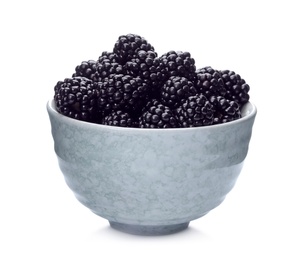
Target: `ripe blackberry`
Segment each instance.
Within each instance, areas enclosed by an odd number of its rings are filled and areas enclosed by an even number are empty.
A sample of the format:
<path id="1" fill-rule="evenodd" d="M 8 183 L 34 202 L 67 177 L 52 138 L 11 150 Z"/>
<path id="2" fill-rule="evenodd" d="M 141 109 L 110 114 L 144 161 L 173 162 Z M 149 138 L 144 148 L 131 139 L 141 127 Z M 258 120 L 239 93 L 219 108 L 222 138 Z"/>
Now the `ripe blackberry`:
<path id="1" fill-rule="evenodd" d="M 107 116 L 106 115 L 102 121 L 102 124 L 106 125 L 124 127 L 136 127 L 136 123 L 135 121 L 130 114 L 130 113 L 122 111 L 123 110 L 119 110 L 117 111 L 111 111 Z"/>
<path id="2" fill-rule="evenodd" d="M 140 50 L 135 57 L 129 61 L 128 60 L 124 66 L 126 73 L 133 76 L 137 76 L 145 80 L 145 82 L 149 85 L 150 91 L 150 95 L 154 97 L 156 96 L 156 92 L 159 92 L 159 87 L 161 84 L 161 80 L 158 76 L 157 69 L 159 65 L 159 59 L 157 59 L 157 53 L 153 51 L 150 51 Z"/>
<path id="3" fill-rule="evenodd" d="M 85 61 L 81 62 L 81 64 L 76 66 L 75 71 L 72 76 L 73 77 L 85 77 L 93 81 L 96 76 L 97 68 L 97 62 L 93 60 L 87 60 L 89 61 Z"/>
<path id="4" fill-rule="evenodd" d="M 100 89 L 98 99 L 98 106 L 104 113 L 108 112 L 112 110 L 123 110 L 127 109 L 133 111 L 137 110 L 145 101 L 146 95 L 148 90 L 148 86 L 143 80 L 138 77 L 133 77 L 129 75 L 119 74 L 112 74 L 106 78 L 102 81 L 98 83 Z"/>
<path id="5" fill-rule="evenodd" d="M 196 78 L 195 85 L 198 92 L 203 94 L 208 98 L 212 96 L 224 96 L 226 92 L 224 84 L 224 82 L 219 71 L 213 69 L 213 68 L 209 66 L 207 67 L 201 68 L 196 71 Z"/>
<path id="6" fill-rule="evenodd" d="M 215 110 L 214 119 L 214 124 L 217 124 L 229 122 L 237 119 L 241 118 L 240 106 L 237 102 L 233 100 L 229 100 L 224 97 L 220 96 L 212 96 L 210 99 L 211 104 L 213 105 Z"/>
<path id="7" fill-rule="evenodd" d="M 193 82 L 184 77 L 176 76 L 171 76 L 165 83 L 161 88 L 161 101 L 162 101 L 164 105 L 168 106 L 171 108 L 175 108 L 180 105 L 181 101 L 189 97 L 190 96 L 195 95 L 197 92 Z"/>
<path id="8" fill-rule="evenodd" d="M 224 97 L 228 99 L 236 101 L 241 106 L 242 106 L 247 102 L 248 102 L 250 97 L 248 93 L 250 89 L 249 85 L 248 85 L 244 79 L 242 79 L 240 75 L 235 73 L 234 71 L 226 70 L 221 70 L 220 73 L 225 85 L 226 91 L 227 91 Z"/>
<path id="9" fill-rule="evenodd" d="M 192 55 L 188 52 L 176 51 L 170 51 L 160 56 L 159 61 L 160 59 L 160 68 L 158 68 L 159 73 L 160 71 L 166 75 L 166 79 L 167 79 L 172 76 L 179 76 L 188 78 L 190 80 L 195 80 L 196 75 L 195 70 L 196 72 L 195 60 L 190 56 Z"/>
<path id="10" fill-rule="evenodd" d="M 168 107 L 162 104 L 159 101 L 155 100 L 148 104 L 145 110 L 139 119 L 139 127 L 142 128 L 175 128 L 179 127 L 179 125 L 175 115 L 173 111 Z"/>
<path id="11" fill-rule="evenodd" d="M 94 78 L 94 80 L 100 82 L 111 75 L 116 74 L 125 74 L 125 70 L 124 70 L 123 66 L 116 62 L 111 62 L 110 60 L 106 59 L 99 63 L 97 65 L 97 72 Z"/>
<path id="12" fill-rule="evenodd" d="M 135 34 L 129 34 L 125 35 L 120 35 L 114 46 L 113 51 L 118 57 L 120 60 L 121 64 L 123 64 L 132 59 L 133 59 L 140 50 L 149 51 L 154 51 L 154 47 L 149 43 L 148 44 L 147 40 L 140 36 Z"/>
<path id="13" fill-rule="evenodd" d="M 97 111 L 97 103 L 98 89 L 97 84 L 90 80 L 84 77 L 75 77 L 73 78 L 67 78 L 63 80 L 65 81 L 60 81 L 55 85 L 54 90 L 55 91 L 54 98 L 57 110 L 62 114 L 72 118 L 81 120 L 86 121 L 93 121 Z"/>
<path id="14" fill-rule="evenodd" d="M 176 109 L 176 114 L 179 122 L 182 127 L 194 127 L 211 125 L 213 124 L 214 116 L 214 110 L 213 106 L 206 97 L 202 94 L 196 94 L 196 95 L 188 97 L 182 104 L 181 106 Z"/>
<path id="15" fill-rule="evenodd" d="M 147 51 L 141 50 L 135 55 L 136 56 L 129 61 L 128 60 L 124 66 L 128 74 L 132 75 L 133 76 L 139 76 L 143 79 L 153 80 L 153 78 L 156 78 L 156 67 L 158 66 L 157 53 L 153 51 Z"/>
<path id="16" fill-rule="evenodd" d="M 112 63 L 120 63 L 120 60 L 116 53 L 104 51 L 99 57 L 98 59 L 98 63 L 103 63 L 101 62 L 106 61 Z"/>

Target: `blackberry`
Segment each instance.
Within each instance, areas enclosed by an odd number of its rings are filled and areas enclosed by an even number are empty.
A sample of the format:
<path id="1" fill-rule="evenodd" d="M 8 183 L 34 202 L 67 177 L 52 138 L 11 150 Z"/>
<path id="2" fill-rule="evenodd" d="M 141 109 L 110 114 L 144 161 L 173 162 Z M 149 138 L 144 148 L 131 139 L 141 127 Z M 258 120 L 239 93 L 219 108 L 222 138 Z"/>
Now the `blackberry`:
<path id="1" fill-rule="evenodd" d="M 219 71 L 215 70 L 211 67 L 207 66 L 196 71 L 196 78 L 195 85 L 198 92 L 203 94 L 208 98 L 215 95 L 216 96 L 224 96 L 226 93 L 224 82 Z"/>
<path id="2" fill-rule="evenodd" d="M 188 97 L 183 103 L 181 106 L 176 109 L 176 114 L 181 127 L 194 127 L 211 125 L 213 124 L 214 116 L 214 110 L 213 106 L 206 97 L 202 94 L 196 94 L 196 95 Z"/>
<path id="3" fill-rule="evenodd" d="M 73 77 L 85 77 L 93 81 L 96 76 L 97 68 L 97 62 L 93 60 L 87 60 L 89 61 L 85 61 L 81 62 L 81 64 L 76 66 L 75 71 L 72 76 Z"/>
<path id="4" fill-rule="evenodd" d="M 158 66 L 157 53 L 153 51 L 146 51 L 142 50 L 138 52 L 136 56 L 126 63 L 124 67 L 125 67 L 128 74 L 135 76 L 140 76 L 142 79 L 155 80 L 156 76 L 156 67 Z"/>
<path id="5" fill-rule="evenodd" d="M 114 46 L 113 51 L 118 57 L 120 59 L 120 63 L 123 64 L 133 59 L 137 54 L 140 50 L 149 51 L 154 51 L 154 47 L 149 43 L 148 44 L 147 40 L 140 36 L 135 34 L 129 34 L 125 35 L 120 35 Z"/>
<path id="6" fill-rule="evenodd" d="M 62 114 L 72 118 L 81 120 L 86 121 L 93 121 L 96 115 L 97 111 L 97 106 L 98 86 L 92 81 L 84 77 L 75 77 L 73 78 L 67 78 L 63 81 L 59 81 L 54 88 L 55 93 L 54 98 L 57 110 Z"/>
<path id="7" fill-rule="evenodd" d="M 156 100 L 155 100 L 151 102 L 150 102 L 145 109 L 145 112 L 140 116 L 139 121 L 139 127 L 142 128 L 175 128 L 179 127 L 179 125 L 175 115 L 173 111 L 168 107 L 164 105 L 160 102 Z"/>
<path id="8" fill-rule="evenodd" d="M 153 51 L 150 51 L 140 50 L 135 57 L 129 61 L 128 60 L 124 66 L 126 73 L 130 75 L 137 76 L 145 80 L 145 82 L 149 85 L 150 91 L 150 95 L 154 97 L 159 93 L 159 87 L 161 83 L 161 79 L 159 77 L 157 71 L 158 66 L 159 68 L 159 59 L 157 59 L 157 53 Z"/>
<path id="9" fill-rule="evenodd" d="M 119 74 L 112 74 L 106 78 L 102 81 L 98 83 L 100 89 L 98 99 L 98 106 L 100 110 L 106 113 L 112 110 L 123 110 L 127 109 L 133 111 L 141 108 L 146 101 L 145 100 L 147 95 L 148 87 L 144 81 L 138 77 L 133 77 L 129 75 Z"/>
<path id="10" fill-rule="evenodd" d="M 214 124 L 217 124 L 229 122 L 237 119 L 241 118 L 241 113 L 239 104 L 235 101 L 233 100 L 229 100 L 224 97 L 220 96 L 212 96 L 210 99 L 211 104 L 213 105 L 215 110 L 214 119 Z"/>
<path id="11" fill-rule="evenodd" d="M 224 97 L 228 99 L 236 101 L 241 106 L 242 106 L 247 102 L 248 102 L 250 97 L 248 93 L 250 89 L 249 85 L 248 85 L 244 79 L 242 79 L 240 75 L 235 73 L 234 71 L 226 70 L 221 70 L 220 73 L 225 85 L 226 91 L 227 91 Z"/>
<path id="12" fill-rule="evenodd" d="M 99 56 L 98 61 L 98 63 L 103 63 L 101 62 L 106 61 L 110 63 L 120 63 L 120 59 L 119 59 L 118 55 L 112 52 L 109 52 L 105 51 Z"/>
<path id="13" fill-rule="evenodd" d="M 179 76 L 188 78 L 190 80 L 195 80 L 196 75 L 195 70 L 196 72 L 195 60 L 190 56 L 192 55 L 188 52 L 176 51 L 170 51 L 160 56 L 159 61 L 160 59 L 160 68 L 158 68 L 158 71 L 163 73 L 164 75 L 165 73 L 166 79 L 167 79 L 172 76 Z"/>
<path id="14" fill-rule="evenodd" d="M 100 63 L 98 63 L 97 68 L 97 72 L 94 78 L 94 80 L 100 82 L 111 75 L 116 74 L 125 74 L 125 70 L 124 70 L 123 66 L 116 62 L 112 62 L 109 60 L 105 59 Z"/>
<path id="15" fill-rule="evenodd" d="M 165 83 L 161 88 L 161 101 L 162 101 L 164 105 L 168 106 L 171 108 L 175 108 L 179 105 L 180 105 L 181 101 L 189 97 L 190 96 L 195 95 L 197 92 L 193 82 L 184 77 L 176 76 L 171 76 Z"/>
<path id="16" fill-rule="evenodd" d="M 130 113 L 122 111 L 123 110 L 119 110 L 117 111 L 111 111 L 107 116 L 106 115 L 102 121 L 102 124 L 106 125 L 124 127 L 136 127 L 136 123 L 135 121 L 130 114 Z"/>

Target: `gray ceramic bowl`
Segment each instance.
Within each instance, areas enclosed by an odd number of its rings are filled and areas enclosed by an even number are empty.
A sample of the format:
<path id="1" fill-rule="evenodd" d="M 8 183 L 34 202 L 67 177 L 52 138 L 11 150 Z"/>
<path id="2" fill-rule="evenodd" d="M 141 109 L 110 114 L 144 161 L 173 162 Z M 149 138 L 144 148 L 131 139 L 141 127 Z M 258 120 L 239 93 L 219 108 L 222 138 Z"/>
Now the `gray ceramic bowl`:
<path id="1" fill-rule="evenodd" d="M 60 168 L 65 178 L 67 184 L 80 202 L 96 214 L 108 220 L 113 228 L 130 233 L 145 235 L 155 235 L 172 233 L 188 228 L 189 222 L 203 216 L 222 203 L 228 193 L 233 187 L 241 171 L 247 153 L 257 109 L 253 104 L 247 103 L 242 110 L 242 118 L 225 124 L 193 128 L 167 129 L 148 129 L 113 127 L 89 123 L 69 118 L 58 113 L 54 106 L 54 102 L 50 101 L 47 105 L 47 110 L 49 114 L 54 142 Z"/>

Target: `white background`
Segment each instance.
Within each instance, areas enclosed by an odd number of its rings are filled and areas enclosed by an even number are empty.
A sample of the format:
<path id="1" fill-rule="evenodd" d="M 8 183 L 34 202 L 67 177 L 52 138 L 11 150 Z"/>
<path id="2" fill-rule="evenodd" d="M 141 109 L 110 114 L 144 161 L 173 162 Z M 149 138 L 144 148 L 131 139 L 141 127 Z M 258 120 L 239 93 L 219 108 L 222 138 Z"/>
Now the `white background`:
<path id="1" fill-rule="evenodd" d="M 303 166 L 303 85 L 304 54 L 303 27 L 304 21 L 302 1 L 291 0 L 285 1 L 131 1 L 0 1 L 0 26 L 1 30 L 0 51 L 1 156 L 0 191 L 0 259 L 123 259 L 127 257 L 135 259 L 236 259 L 304 259 Z M 76 65 L 85 60 L 98 58 L 102 51 L 111 51 L 118 35 L 136 33 L 146 38 L 155 48 L 159 55 L 170 50 L 189 51 L 195 59 L 198 68 L 209 65 L 217 69 L 230 69 L 240 74 L 250 86 L 251 102 L 257 106 L 258 112 L 248 153 L 243 170 L 234 188 L 221 205 L 202 218 L 191 222 L 188 230 L 173 235 L 157 237 L 142 237 L 125 234 L 111 229 L 107 221 L 95 215 L 79 203 L 67 186 L 59 169 L 53 148 L 50 126 L 45 104 L 53 95 L 53 88 L 58 81 L 71 76 Z"/>

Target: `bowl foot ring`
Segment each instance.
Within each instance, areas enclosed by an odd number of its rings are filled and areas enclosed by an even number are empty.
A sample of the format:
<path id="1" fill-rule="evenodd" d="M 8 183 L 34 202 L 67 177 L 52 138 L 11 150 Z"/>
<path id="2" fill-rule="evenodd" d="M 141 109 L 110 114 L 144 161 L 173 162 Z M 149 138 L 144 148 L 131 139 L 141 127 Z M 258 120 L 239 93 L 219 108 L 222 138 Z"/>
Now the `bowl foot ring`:
<path id="1" fill-rule="evenodd" d="M 183 223 L 179 224 L 169 225 L 138 225 L 126 224 L 110 221 L 109 220 L 110 225 L 112 228 L 120 231 L 123 232 L 136 235 L 154 236 L 161 235 L 167 235 L 179 232 L 185 229 L 188 227 L 190 222 Z"/>

